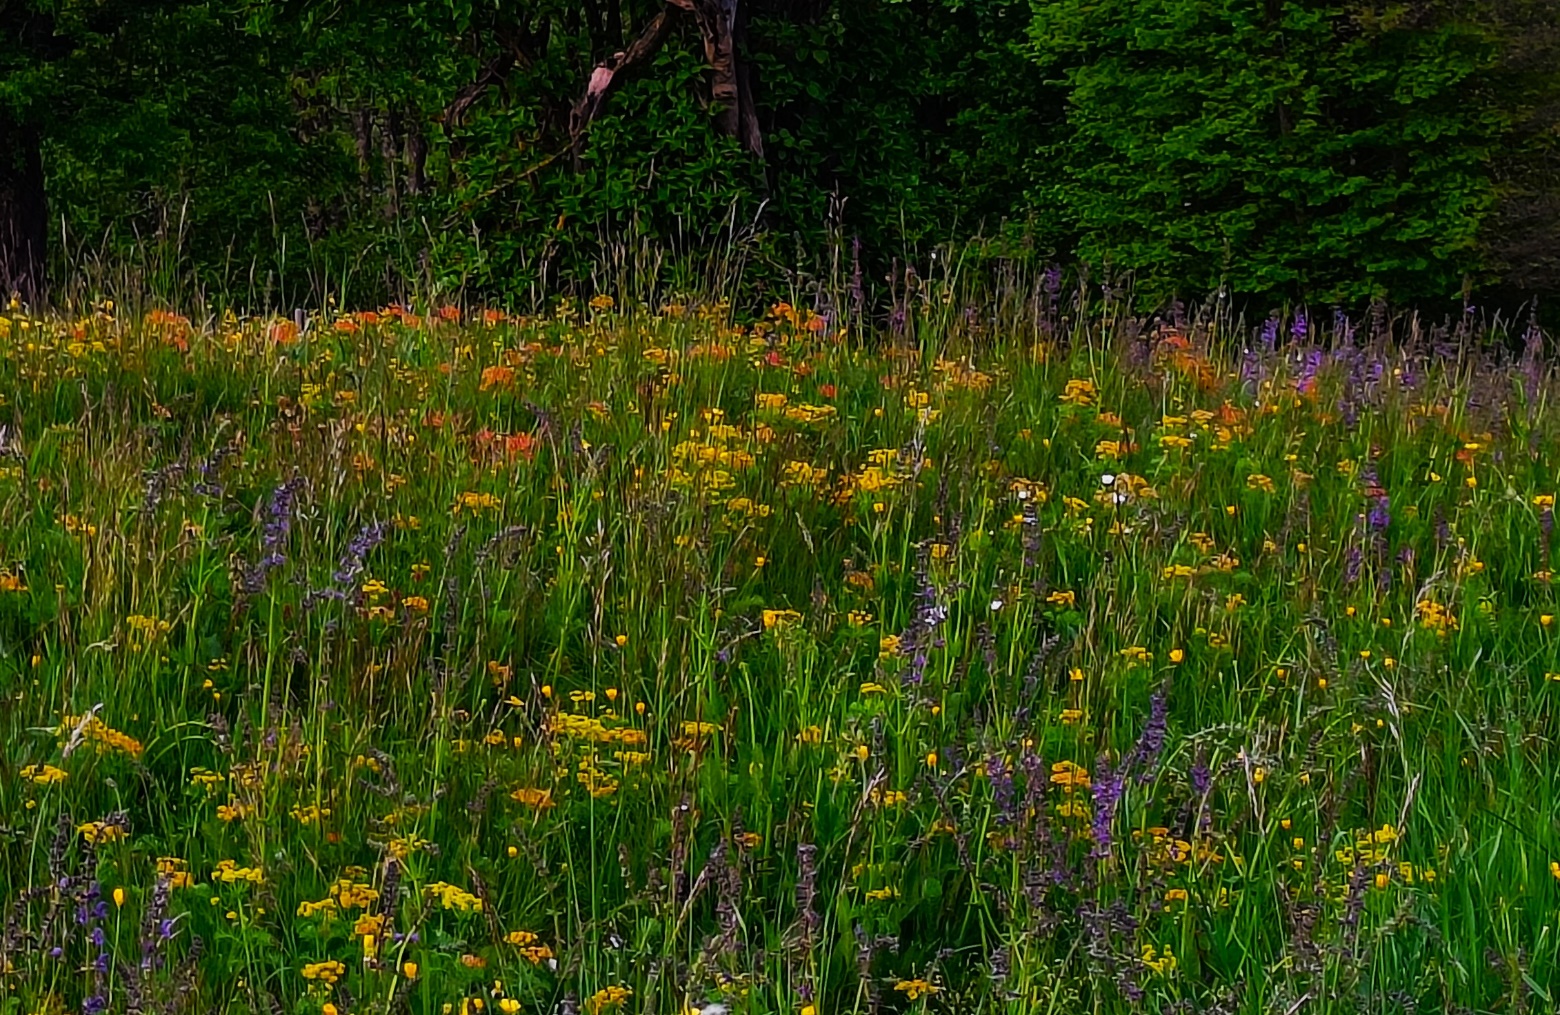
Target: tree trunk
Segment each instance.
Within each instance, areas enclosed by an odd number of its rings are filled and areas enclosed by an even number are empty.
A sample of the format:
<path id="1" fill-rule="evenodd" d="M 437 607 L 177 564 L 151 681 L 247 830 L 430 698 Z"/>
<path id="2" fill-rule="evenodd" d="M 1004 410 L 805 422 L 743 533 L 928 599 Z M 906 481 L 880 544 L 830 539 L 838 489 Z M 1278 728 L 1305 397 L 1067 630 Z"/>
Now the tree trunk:
<path id="1" fill-rule="evenodd" d="M 361 189 L 364 195 L 369 194 L 371 187 L 371 164 L 373 117 L 372 110 L 366 107 L 358 107 L 352 111 L 351 118 L 356 150 Z"/>
<path id="2" fill-rule="evenodd" d="M 392 109 L 386 112 L 381 135 L 381 153 L 385 176 L 384 181 L 384 214 L 387 221 L 399 217 L 401 204 L 397 170 L 400 162 L 401 134 L 401 115 L 398 110 Z"/>
<path id="3" fill-rule="evenodd" d="M 751 70 L 742 62 L 740 50 L 743 41 L 744 11 L 740 9 L 739 0 L 669 0 L 693 10 L 700 29 L 711 74 L 711 99 L 717 107 L 717 121 L 722 132 L 736 139 L 748 153 L 763 157 L 762 135 L 757 123 L 756 104 L 751 93 L 753 84 Z"/>
<path id="4" fill-rule="evenodd" d="M 764 156 L 763 134 L 760 128 L 755 98 L 756 86 L 756 76 L 751 62 L 739 59 L 746 42 L 746 9 L 734 17 L 733 32 L 734 48 L 738 55 L 737 82 L 739 86 L 739 119 L 738 138 L 745 150 L 762 160 Z"/>
<path id="5" fill-rule="evenodd" d="M 406 188 L 409 195 L 420 195 L 426 190 L 426 163 L 428 152 L 428 143 L 422 127 L 421 117 L 417 109 L 411 109 L 406 119 Z"/>
<path id="6" fill-rule="evenodd" d="M 47 236 L 47 214 L 40 134 L 36 127 L 21 123 L 0 111 L 0 305 L 15 291 L 31 302 L 41 297 L 45 286 L 44 272 Z"/>
<path id="7" fill-rule="evenodd" d="M 705 44 L 706 56 L 711 72 L 711 98 L 717 106 L 717 120 L 723 132 L 732 138 L 739 138 L 741 133 L 741 106 L 735 42 L 733 33 L 736 8 L 735 0 L 704 0 L 697 5 L 698 17 Z"/>

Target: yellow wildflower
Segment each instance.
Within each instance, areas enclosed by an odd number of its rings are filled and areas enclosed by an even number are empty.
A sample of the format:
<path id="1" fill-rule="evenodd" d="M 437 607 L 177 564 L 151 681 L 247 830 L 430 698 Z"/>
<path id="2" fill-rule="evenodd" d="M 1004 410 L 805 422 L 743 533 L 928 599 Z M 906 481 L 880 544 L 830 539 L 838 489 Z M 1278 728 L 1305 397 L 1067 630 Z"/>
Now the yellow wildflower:
<path id="1" fill-rule="evenodd" d="M 22 779 L 29 780 L 37 784 L 45 785 L 56 784 L 64 781 L 67 777 L 67 773 L 57 767 L 46 764 L 39 765 L 35 764 L 25 766 L 20 770 L 19 774 Z"/>
<path id="2" fill-rule="evenodd" d="M 1060 400 L 1065 403 L 1083 406 L 1088 406 L 1095 402 L 1097 395 L 1097 389 L 1095 384 L 1092 380 L 1082 379 L 1071 379 L 1066 384 Z"/>
<path id="3" fill-rule="evenodd" d="M 923 979 L 918 978 L 907 980 L 897 982 L 894 989 L 905 994 L 908 1001 L 914 1001 L 923 996 L 934 994 L 940 991 L 939 987 Z"/>
<path id="4" fill-rule="evenodd" d="M 346 969 L 343 963 L 333 960 L 328 960 L 323 962 L 308 964 L 303 967 L 302 976 L 309 980 L 318 980 L 327 984 L 335 984 L 341 977 L 345 975 Z"/>
<path id="5" fill-rule="evenodd" d="M 632 990 L 621 986 L 613 985 L 598 991 L 589 997 L 585 1003 L 586 1009 L 593 1015 L 605 1009 L 619 1006 L 632 996 Z"/>
<path id="6" fill-rule="evenodd" d="M 480 898 L 457 887 L 444 882 L 435 882 L 426 887 L 426 895 L 437 898 L 443 909 L 464 912 L 480 911 L 484 908 Z"/>

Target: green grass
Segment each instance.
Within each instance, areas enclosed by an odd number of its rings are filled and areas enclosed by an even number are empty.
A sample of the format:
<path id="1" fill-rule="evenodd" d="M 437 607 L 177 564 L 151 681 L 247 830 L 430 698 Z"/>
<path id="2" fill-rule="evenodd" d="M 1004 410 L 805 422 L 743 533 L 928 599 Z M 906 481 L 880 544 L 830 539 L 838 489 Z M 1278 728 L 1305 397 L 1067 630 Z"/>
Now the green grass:
<path id="1" fill-rule="evenodd" d="M 717 307 L 610 308 L 602 301 L 527 320 L 490 314 L 317 318 L 302 337 L 278 320 L 6 314 L 0 321 L 0 736 L 0 1011 L 446 1012 L 695 1012 L 719 1001 L 737 1013 L 1550 1010 L 1557 967 L 1560 642 L 1549 527 L 1560 469 L 1554 378 L 1542 362 L 1329 341 L 1244 358 L 1226 321 L 1153 332 L 1110 311 L 976 335 L 930 309 L 912 316 L 914 342 L 838 332 L 828 320 L 785 307 L 739 329 Z"/>

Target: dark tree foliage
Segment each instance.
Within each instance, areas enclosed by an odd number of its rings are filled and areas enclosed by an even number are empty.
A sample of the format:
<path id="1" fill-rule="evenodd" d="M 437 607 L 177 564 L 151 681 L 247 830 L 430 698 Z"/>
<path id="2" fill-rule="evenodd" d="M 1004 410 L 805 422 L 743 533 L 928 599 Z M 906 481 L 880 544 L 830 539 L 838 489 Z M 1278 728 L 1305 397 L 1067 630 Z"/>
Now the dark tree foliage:
<path id="1" fill-rule="evenodd" d="M 85 251 L 138 257 L 173 278 L 244 283 L 253 298 L 279 303 L 291 290 L 368 301 L 422 288 L 507 299 L 603 280 L 602 266 L 656 252 L 690 269 L 741 256 L 753 285 L 857 257 L 870 278 L 939 244 L 996 237 L 1003 253 L 1130 270 L 1146 300 L 1211 293 L 1317 300 L 1456 298 L 1467 286 L 1517 297 L 1560 289 L 1560 174 L 1556 164 L 1560 53 L 1546 0 L 852 0 L 194 0 L 0 0 L 0 286 L 31 292 Z"/>
<path id="2" fill-rule="evenodd" d="M 1502 47 L 1529 19 L 1507 24 L 1460 4 L 1295 0 L 1124 0 L 1111 4 L 1058 0 L 1036 6 L 1033 40 L 1036 63 L 1068 89 L 1068 127 L 1045 146 L 1057 170 L 1032 193 L 1060 208 L 1084 258 L 1129 268 L 1151 295 L 1229 287 L 1238 293 L 1290 292 L 1319 299 L 1357 301 L 1376 296 L 1424 299 L 1454 295 L 1489 264 L 1483 233 L 1502 197 L 1493 165 L 1515 132 L 1514 82 Z"/>
<path id="3" fill-rule="evenodd" d="M 47 203 L 41 145 L 40 113 L 36 110 L 38 89 L 33 80 L 45 75 L 47 66 L 69 52 L 56 42 L 53 17 L 11 0 L 0 0 L 0 290 L 19 292 L 31 296 L 44 287 L 47 234 Z"/>

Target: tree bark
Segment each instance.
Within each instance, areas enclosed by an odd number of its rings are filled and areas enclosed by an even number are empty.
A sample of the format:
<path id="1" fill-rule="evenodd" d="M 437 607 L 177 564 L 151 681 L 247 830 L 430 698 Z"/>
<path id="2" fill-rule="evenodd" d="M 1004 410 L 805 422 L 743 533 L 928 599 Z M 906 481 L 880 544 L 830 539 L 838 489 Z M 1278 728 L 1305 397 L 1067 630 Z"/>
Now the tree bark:
<path id="1" fill-rule="evenodd" d="M 393 220 L 400 215 L 401 204 L 397 170 L 400 162 L 399 156 L 401 145 L 401 115 L 398 110 L 392 109 L 386 112 L 380 138 L 381 142 L 381 155 L 384 168 L 384 194 L 385 202 L 384 213 L 387 220 Z"/>
<path id="2" fill-rule="evenodd" d="M 361 186 L 363 193 L 367 196 L 371 187 L 371 163 L 373 120 L 373 114 L 371 108 L 360 106 L 352 111 L 351 118 Z"/>
<path id="3" fill-rule="evenodd" d="M 759 124 L 755 97 L 756 87 L 756 77 L 751 63 L 739 59 L 746 40 L 746 12 L 733 14 L 733 47 L 739 61 L 737 69 L 737 83 L 739 87 L 739 119 L 738 138 L 745 150 L 762 160 L 764 156 L 763 136 Z"/>
<path id="4" fill-rule="evenodd" d="M 20 122 L 0 112 L 0 304 L 15 291 L 31 302 L 41 298 L 46 283 L 45 274 L 47 231 L 46 197 L 39 130 L 34 126 Z"/>
<path id="5" fill-rule="evenodd" d="M 696 4 L 696 14 L 704 41 L 707 62 L 711 71 L 711 98 L 717 106 L 717 120 L 723 132 L 734 139 L 741 136 L 741 105 L 733 27 L 736 11 L 736 0 L 700 0 Z"/>
<path id="6" fill-rule="evenodd" d="M 422 127 L 422 119 L 417 110 L 409 110 L 406 120 L 406 136 L 405 147 L 407 168 L 406 173 L 406 185 L 407 193 L 412 196 L 421 195 L 426 189 L 426 163 L 428 152 L 428 143 Z"/>
<path id="7" fill-rule="evenodd" d="M 693 10 L 703 38 L 707 62 L 711 71 L 711 97 L 717 108 L 717 121 L 722 131 L 739 142 L 746 151 L 759 157 L 763 155 L 762 134 L 758 127 L 755 102 L 752 93 L 752 72 L 741 60 L 740 52 L 743 30 L 743 13 L 740 8 L 740 0 L 671 0 Z"/>

